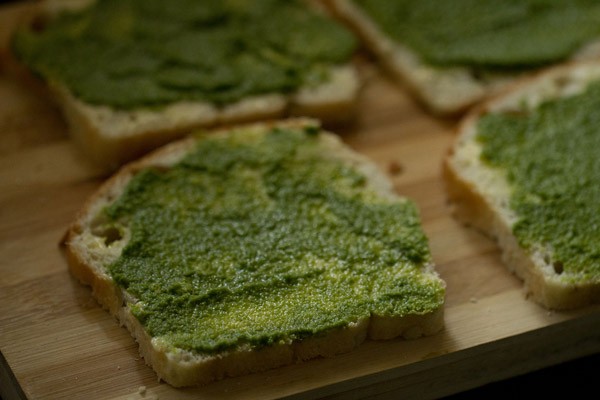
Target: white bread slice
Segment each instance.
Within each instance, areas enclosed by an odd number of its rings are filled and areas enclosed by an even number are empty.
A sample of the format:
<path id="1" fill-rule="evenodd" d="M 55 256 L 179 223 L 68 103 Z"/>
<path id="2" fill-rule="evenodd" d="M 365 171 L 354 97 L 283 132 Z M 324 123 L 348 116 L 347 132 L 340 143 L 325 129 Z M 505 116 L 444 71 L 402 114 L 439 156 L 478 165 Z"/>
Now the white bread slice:
<path id="1" fill-rule="evenodd" d="M 131 294 L 117 285 L 108 273 L 106 266 L 117 259 L 130 237 L 128 229 L 108 246 L 105 241 L 112 233 L 98 230 L 98 214 L 104 207 L 117 199 L 127 184 L 139 171 L 149 167 L 163 169 L 168 168 L 184 156 L 200 138 L 189 137 L 169 144 L 132 163 L 125 166 L 111 178 L 89 199 L 68 231 L 64 241 L 66 255 L 71 273 L 83 283 L 91 286 L 93 297 L 128 329 L 139 344 L 141 354 L 147 363 L 151 365 L 161 379 L 176 387 L 202 384 L 227 377 L 255 372 L 321 356 L 328 357 L 351 350 L 366 339 L 415 338 L 436 333 L 443 328 L 443 305 L 426 314 L 378 315 L 350 322 L 347 326 L 300 340 L 288 340 L 256 349 L 245 346 L 217 354 L 207 355 L 196 354 L 179 349 L 171 349 L 158 338 L 151 337 L 142 325 L 132 314 L 130 307 L 135 301 Z M 328 157 L 339 160 L 362 173 L 367 179 L 366 186 L 375 190 L 383 199 L 398 200 L 390 183 L 374 164 L 345 146 L 337 136 L 321 131 L 319 135 L 319 144 Z M 293 119 L 285 121 L 256 123 L 217 131 L 206 136 L 211 138 L 230 134 L 261 135 L 275 127 L 299 128 L 319 126 L 315 120 Z M 444 286 L 430 262 L 426 262 L 420 271 L 426 281 Z"/>
<path id="2" fill-rule="evenodd" d="M 11 53 L 6 55 L 8 67 L 24 80 L 37 86 L 59 106 L 68 123 L 70 135 L 91 161 L 110 170 L 136 158 L 152 149 L 184 135 L 193 129 L 228 125 L 242 122 L 266 120 L 288 116 L 305 116 L 317 118 L 331 125 L 347 122 L 354 117 L 361 85 L 357 70 L 350 60 L 347 64 L 334 66 L 328 71 L 328 80 L 317 86 L 301 88 L 294 93 L 274 93 L 251 96 L 221 107 L 208 102 L 190 101 L 175 102 L 159 110 L 142 108 L 131 110 L 119 110 L 111 107 L 86 103 L 75 96 L 60 82 L 44 82 L 31 74 L 27 67 L 21 64 Z M 86 8 L 95 0 L 47 0 L 41 2 L 25 16 L 21 26 L 32 27 L 67 10 L 71 11 Z"/>
<path id="3" fill-rule="evenodd" d="M 518 83 L 509 91 L 488 102 L 469 114 L 459 126 L 456 141 L 444 163 L 444 176 L 449 200 L 458 219 L 480 230 L 496 240 L 502 252 L 502 258 L 508 269 L 524 281 L 525 288 L 535 301 L 550 309 L 570 309 L 600 302 L 600 280 L 582 280 L 574 281 L 553 266 L 550 260 L 548 247 L 542 243 L 534 250 L 526 250 L 518 244 L 512 229 L 517 217 L 509 204 L 512 189 L 502 169 L 489 167 L 480 158 L 482 147 L 476 139 L 478 120 L 487 113 L 516 111 L 525 106 L 529 109 L 533 109 L 542 102 L 579 93 L 585 89 L 590 81 L 600 79 L 600 63 L 587 62 L 554 68 L 531 78 Z"/>
<path id="4" fill-rule="evenodd" d="M 354 113 L 358 96 L 359 86 L 358 76 L 353 66 L 347 65 L 330 70 L 330 80 L 318 87 L 302 89 L 296 93 L 288 95 L 280 94 L 260 95 L 246 98 L 221 108 L 209 103 L 197 102 L 180 102 L 167 106 L 159 112 L 155 110 L 145 109 L 130 111 L 117 110 L 110 107 L 87 104 L 74 96 L 63 85 L 50 85 L 53 96 L 60 106 L 69 124 L 70 134 L 87 155 L 96 163 L 112 169 L 172 140 L 179 138 L 194 129 L 254 121 L 275 119 L 288 115 L 316 117 L 333 124 L 350 119 Z"/>
<path id="5" fill-rule="evenodd" d="M 375 54 L 378 60 L 393 77 L 404 84 L 418 100 L 434 114 L 443 115 L 451 115 L 461 113 L 477 103 L 501 92 L 514 80 L 539 71 L 518 74 L 510 73 L 481 76 L 474 74 L 468 67 L 439 67 L 428 64 L 417 54 L 405 45 L 392 39 L 383 32 L 372 19 L 350 0 L 324 0 L 338 17 L 354 29 L 362 39 L 367 48 Z M 600 58 L 600 39 L 587 44 L 572 55 L 571 60 L 587 60 Z"/>

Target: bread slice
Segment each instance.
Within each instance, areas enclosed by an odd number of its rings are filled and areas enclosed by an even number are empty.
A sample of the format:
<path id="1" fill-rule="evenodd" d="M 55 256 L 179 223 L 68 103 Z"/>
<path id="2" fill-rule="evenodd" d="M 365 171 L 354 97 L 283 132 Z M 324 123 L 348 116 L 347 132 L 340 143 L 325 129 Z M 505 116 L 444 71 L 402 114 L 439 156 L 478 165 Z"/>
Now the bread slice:
<path id="1" fill-rule="evenodd" d="M 204 101 L 176 101 L 163 107 L 143 107 L 131 109 L 119 109 L 111 106 L 89 103 L 78 98 L 63 82 L 43 80 L 11 52 L 7 58 L 9 66 L 18 76 L 40 88 L 60 107 L 69 125 L 69 133 L 90 160 L 109 169 L 114 169 L 123 163 L 134 159 L 152 149 L 184 135 L 193 129 L 226 125 L 243 122 L 273 119 L 288 115 L 314 117 L 332 125 L 346 122 L 353 119 L 360 89 L 360 78 L 350 59 L 345 63 L 328 67 L 326 80 L 321 83 L 303 87 L 291 93 L 268 93 L 249 96 L 232 102 L 219 105 Z M 66 12 L 78 11 L 93 4 L 94 0 L 48 0 L 40 2 L 37 8 L 26 15 L 21 25 L 24 29 L 39 30 L 48 21 Z"/>
<path id="2" fill-rule="evenodd" d="M 480 74 L 467 67 L 442 67 L 429 64 L 409 47 L 392 39 L 381 30 L 376 23 L 351 0 L 325 0 L 337 16 L 353 28 L 362 39 L 366 47 L 375 54 L 378 60 L 395 79 L 403 83 L 424 106 L 437 115 L 453 115 L 462 113 L 475 104 L 502 91 L 515 80 L 531 74 L 535 74 L 539 69 L 529 71 Z M 584 60 L 597 59 L 600 55 L 600 39 L 584 45 L 572 55 L 571 60 Z"/>
<path id="3" fill-rule="evenodd" d="M 568 309 L 600 302 L 600 276 L 592 271 L 598 270 L 598 262 L 588 262 L 582 271 L 575 271 L 565 268 L 570 259 L 558 259 L 554 256 L 553 245 L 546 241 L 539 240 L 528 246 L 514 234 L 515 226 L 523 216 L 510 204 L 515 186 L 508 177 L 506 168 L 493 166 L 482 159 L 483 144 L 477 138 L 480 121 L 488 115 L 513 115 L 517 118 L 525 118 L 542 104 L 559 99 L 564 99 L 583 93 L 592 81 L 600 80 L 600 64 L 587 62 L 553 69 L 516 85 L 513 89 L 473 111 L 459 126 L 456 141 L 444 164 L 444 172 L 448 195 L 458 219 L 482 231 L 496 240 L 502 251 L 502 258 L 508 268 L 523 280 L 527 290 L 537 302 L 550 309 Z M 551 218 L 555 225 L 552 231 L 558 230 L 561 236 L 568 236 L 573 222 L 564 217 Z M 563 149 L 573 159 L 580 163 L 586 162 L 582 155 L 572 150 Z M 573 141 L 580 132 L 576 128 L 563 131 L 568 135 L 566 140 Z M 560 112 L 556 115 L 557 120 L 570 118 L 567 114 Z M 535 207 L 542 207 L 548 200 L 541 200 Z M 517 157 L 528 158 L 529 154 L 517 153 Z M 544 197 L 527 191 L 532 198 Z M 592 179 L 588 184 L 594 186 L 600 183 Z M 539 160 L 533 169 L 540 170 Z M 545 141 L 542 146 L 546 147 L 553 144 Z M 596 207 L 588 204 L 580 207 Z M 580 177 L 574 176 L 570 180 L 576 180 Z M 592 219 L 585 223 L 594 224 Z M 535 223 L 547 218 L 539 218 Z"/>
<path id="4" fill-rule="evenodd" d="M 111 178 L 89 199 L 68 231 L 64 243 L 70 271 L 81 282 L 92 287 L 92 295 L 128 329 L 139 344 L 141 355 L 163 380 L 176 387 L 202 384 L 219 379 L 263 370 L 317 357 L 328 357 L 351 350 L 366 339 L 415 338 L 436 333 L 443 328 L 443 307 L 445 284 L 435 272 L 417 214 L 411 202 L 396 195 L 390 183 L 375 165 L 343 144 L 337 136 L 321 130 L 315 120 L 294 119 L 285 121 L 243 125 L 217 131 L 208 135 L 194 136 L 169 144 L 124 167 Z M 345 241 L 328 250 L 354 261 L 338 265 L 336 256 L 329 258 L 307 249 L 295 254 L 292 268 L 315 268 L 320 271 L 307 290 L 313 294 L 294 306 L 297 293 L 303 288 L 303 278 L 280 292 L 278 288 L 283 282 L 296 282 L 296 278 L 279 278 L 278 266 L 292 254 L 269 261 L 270 254 L 280 254 L 303 227 L 293 224 L 283 236 L 283 246 L 278 240 L 271 251 L 241 257 L 240 265 L 230 272 L 232 278 L 215 291 L 234 304 L 241 304 L 243 312 L 233 306 L 224 314 L 243 326 L 246 320 L 257 320 L 260 328 L 282 318 L 282 322 L 275 322 L 274 330 L 284 329 L 287 324 L 301 324 L 273 339 L 254 341 L 243 335 L 222 349 L 203 350 L 177 347 L 164 335 L 154 335 L 134 314 L 136 309 L 150 307 L 130 290 L 117 282 L 111 269 L 120 259 L 137 233 L 127 221 L 116 227 L 107 223 L 105 210 L 120 199 L 137 176 L 150 170 L 160 174 L 169 171 L 201 144 L 238 143 L 257 145 L 258 154 L 271 154 L 264 138 L 282 130 L 294 140 L 299 138 L 298 157 L 304 157 L 307 147 L 302 143 L 312 143 L 316 150 L 315 171 L 324 171 L 331 162 L 339 163 L 341 174 L 349 179 L 358 174 L 359 190 L 343 177 L 320 183 L 334 188 L 326 191 L 344 199 L 348 190 L 357 194 L 364 191 L 368 203 L 376 204 L 374 218 L 382 207 L 408 207 L 408 214 L 401 214 L 394 208 L 390 231 L 383 238 L 371 240 L 380 228 L 376 218 L 358 221 L 354 212 L 343 224 L 363 223 L 369 231 L 358 236 L 356 247 Z M 245 307 L 243 291 L 228 298 L 228 284 L 241 282 L 250 269 L 275 268 L 274 272 L 263 272 L 260 284 L 270 285 L 259 302 Z M 353 299 L 368 293 L 369 298 L 355 315 L 315 330 L 311 324 L 326 315 L 342 314 L 356 306 Z M 201 238 L 202 218 L 196 227 L 173 238 L 206 247 Z M 183 195 L 177 195 L 171 200 L 162 202 L 161 208 L 186 213 L 188 222 L 194 220 L 192 208 L 200 201 L 195 201 L 182 212 L 177 199 Z M 302 183 L 291 196 L 303 196 L 314 180 L 302 170 L 292 174 Z M 258 172 L 247 166 L 243 168 L 227 167 L 236 171 L 232 178 L 244 183 Z M 376 258 L 388 256 L 386 265 L 374 271 L 366 254 L 377 254 Z M 403 250 L 404 243 L 414 243 L 421 255 L 418 260 Z M 271 182 L 282 167 L 268 167 L 262 182 Z M 186 196 L 196 190 L 196 196 L 210 196 L 209 190 L 191 186 L 182 193 Z M 205 267 L 213 270 L 217 280 L 221 268 L 230 268 L 218 261 Z M 310 235 L 328 242 L 331 231 L 322 230 Z M 340 298 L 336 297 L 336 285 L 351 277 Z M 332 217 L 327 211 L 324 217 L 315 221 L 316 226 L 327 226 Z M 227 253 L 235 254 L 245 236 L 241 236 Z M 316 282 L 329 282 L 329 278 L 335 280 L 323 293 Z M 379 250 L 358 250 L 363 240 Z M 278 225 L 263 221 L 269 228 L 259 231 L 259 235 L 270 232 Z M 201 177 L 213 172 L 207 170 L 188 179 L 201 182 Z M 224 328 L 218 328 L 215 340 L 225 340 Z M 217 228 L 226 230 L 229 223 L 227 218 L 216 224 Z M 299 203 L 301 207 L 315 202 L 315 196 Z M 153 289 L 157 294 L 169 289 L 162 284 Z M 194 315 L 202 316 L 207 308 L 197 307 Z M 214 324 L 208 319 L 200 329 L 204 331 Z M 225 202 L 217 200 L 215 206 L 219 213 Z M 171 193 L 167 187 L 159 186 L 158 193 Z M 266 208 L 273 204 L 273 195 L 266 202 Z M 262 212 L 259 206 L 251 215 Z M 210 280 L 212 275 L 207 273 L 203 279 Z M 150 221 L 146 213 L 142 223 Z M 220 247 L 222 242 L 216 241 L 213 246 Z M 252 253 L 259 244 L 247 250 Z M 247 224 L 247 219 L 235 217 Z M 188 254 L 184 260 L 196 257 Z M 278 221 L 285 221 L 279 213 Z M 167 274 L 169 269 L 158 269 Z M 192 295 L 203 295 L 192 290 Z M 142 273 L 150 279 L 151 274 Z"/>

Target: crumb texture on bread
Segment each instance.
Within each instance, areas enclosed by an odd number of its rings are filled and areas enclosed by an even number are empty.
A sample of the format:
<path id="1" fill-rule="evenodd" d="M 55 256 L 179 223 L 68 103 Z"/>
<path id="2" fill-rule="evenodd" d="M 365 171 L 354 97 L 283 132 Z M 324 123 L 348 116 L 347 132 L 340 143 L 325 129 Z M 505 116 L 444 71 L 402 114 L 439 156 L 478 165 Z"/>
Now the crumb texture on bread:
<path id="1" fill-rule="evenodd" d="M 403 82 L 424 105 L 436 114 L 455 114 L 463 112 L 475 104 L 504 90 L 514 81 L 536 72 L 538 68 L 570 60 L 582 60 L 597 59 L 600 55 L 599 36 L 594 27 L 598 25 L 594 4 L 573 5 L 567 13 L 562 8 L 565 4 L 549 2 L 536 11 L 527 2 L 513 3 L 486 1 L 477 2 L 463 1 L 448 3 L 449 9 L 433 1 L 420 1 L 397 3 L 384 1 L 326 0 L 339 18 L 345 21 L 360 35 L 366 46 L 397 79 Z M 560 22 L 565 27 L 555 30 L 571 32 L 568 37 L 564 35 L 556 39 L 551 35 L 541 35 L 534 29 L 551 24 L 541 21 L 556 19 L 556 15 L 561 15 Z M 396 38 L 386 28 L 398 31 L 403 40 Z"/>
<path id="2" fill-rule="evenodd" d="M 537 302 L 551 309 L 568 309 L 600 302 L 600 263 L 598 256 L 597 206 L 600 168 L 593 150 L 597 147 L 597 135 L 594 121 L 600 75 L 600 64 L 589 62 L 554 69 L 542 74 L 487 104 L 466 118 L 460 126 L 458 137 L 444 168 L 449 198 L 453 204 L 457 217 L 495 238 L 503 252 L 503 258 L 508 268 L 525 281 L 526 288 Z"/>
<path id="3" fill-rule="evenodd" d="M 70 229 L 65 244 L 71 272 L 84 283 L 92 286 L 94 296 L 129 329 L 140 345 L 140 352 L 161 378 L 175 386 L 193 385 L 318 357 L 327 357 L 351 350 L 366 339 L 415 338 L 442 330 L 445 285 L 436 272 L 414 203 L 395 194 L 390 183 L 374 164 L 345 146 L 337 136 L 323 131 L 315 120 L 296 119 L 285 121 L 240 126 L 175 142 L 120 170 L 92 197 Z"/>
<path id="4" fill-rule="evenodd" d="M 29 79 L 49 88 L 49 93 L 62 109 L 74 138 L 93 162 L 113 168 L 197 128 L 279 118 L 286 115 L 309 116 L 328 122 L 346 121 L 352 118 L 359 91 L 359 78 L 350 60 L 357 42 L 353 34 L 319 9 L 301 1 L 262 1 L 233 3 L 205 2 L 190 10 L 186 2 L 163 9 L 163 2 L 155 0 L 96 1 L 41 2 L 38 13 L 20 27 L 12 40 L 13 64 L 40 79 Z"/>

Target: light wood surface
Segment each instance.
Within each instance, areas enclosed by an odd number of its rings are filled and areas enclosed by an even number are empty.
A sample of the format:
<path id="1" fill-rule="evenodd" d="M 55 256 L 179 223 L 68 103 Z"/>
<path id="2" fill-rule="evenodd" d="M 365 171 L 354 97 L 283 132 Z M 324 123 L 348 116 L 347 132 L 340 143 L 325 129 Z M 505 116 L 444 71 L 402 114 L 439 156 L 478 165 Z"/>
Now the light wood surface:
<path id="1" fill-rule="evenodd" d="M 445 330 L 436 336 L 410 341 L 366 342 L 355 351 L 330 359 L 320 359 L 238 378 L 224 380 L 204 387 L 178 390 L 158 381 L 153 371 L 145 365 L 130 334 L 93 301 L 90 291 L 70 277 L 58 244 L 66 228 L 87 197 L 106 179 L 102 172 L 88 163 L 70 142 L 62 118 L 52 105 L 0 70 L 0 274 L 0 393 L 5 398 L 25 396 L 31 399 L 145 399 L 240 398 L 263 399 L 282 397 L 396 398 L 400 395 L 434 398 L 600 351 L 600 307 L 560 313 L 545 310 L 525 298 L 520 282 L 505 269 L 493 242 L 453 221 L 445 200 L 440 164 L 453 139 L 456 121 L 435 119 L 421 110 L 400 87 L 391 83 L 364 59 L 360 67 L 365 80 L 360 109 L 355 124 L 335 129 L 350 146 L 376 161 L 394 182 L 397 192 L 417 201 L 438 270 L 447 283 Z M 0 44 L 5 47 L 8 34 L 23 6 L 0 6 Z"/>

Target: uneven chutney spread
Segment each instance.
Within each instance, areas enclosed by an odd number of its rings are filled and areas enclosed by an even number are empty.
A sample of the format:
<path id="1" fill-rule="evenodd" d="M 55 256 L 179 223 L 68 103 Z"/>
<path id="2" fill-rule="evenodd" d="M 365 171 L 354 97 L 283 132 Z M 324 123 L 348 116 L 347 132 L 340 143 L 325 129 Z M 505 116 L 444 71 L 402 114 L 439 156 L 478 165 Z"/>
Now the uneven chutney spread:
<path id="1" fill-rule="evenodd" d="M 344 326 L 373 314 L 398 317 L 433 312 L 443 304 L 445 288 L 442 280 L 422 273 L 430 261 L 430 253 L 415 205 L 409 200 L 380 195 L 367 185 L 367 178 L 355 168 L 335 158 L 322 145 L 318 128 L 275 128 L 260 135 L 241 130 L 230 136 L 210 135 L 202 138 L 187 156 L 169 169 L 148 168 L 135 176 L 118 199 L 101 212 L 111 229 L 130 229 L 130 238 L 119 258 L 107 267 L 114 281 L 137 299 L 131 310 L 152 336 L 173 347 L 208 354 L 245 345 L 255 347 L 299 339 Z"/>
<path id="2" fill-rule="evenodd" d="M 450 1 L 424 0 L 352 0 L 375 21 L 386 34 L 412 49 L 430 64 L 442 66 L 467 66 L 485 70 L 519 69 L 553 63 L 567 58 L 584 43 L 600 35 L 600 2 L 593 0 L 457 0 Z"/>
<path id="3" fill-rule="evenodd" d="M 23 62 L 48 81 L 64 83 L 77 97 L 88 103 L 107 105 L 120 109 L 164 105 L 179 100 L 206 101 L 218 104 L 230 103 L 249 95 L 277 92 L 288 93 L 302 86 L 318 84 L 326 80 L 330 66 L 347 62 L 357 44 L 353 35 L 336 22 L 312 11 L 301 1 L 279 0 L 206 1 L 188 0 L 98 0 L 92 6 L 77 12 L 66 12 L 48 22 L 42 30 L 20 30 L 12 44 L 16 54 Z"/>
<path id="4" fill-rule="evenodd" d="M 524 109 L 520 112 L 486 114 L 478 123 L 478 139 L 483 147 L 481 158 L 491 166 L 503 169 L 513 189 L 509 204 L 518 218 L 513 230 L 521 245 L 533 251 L 540 245 L 550 251 L 552 259 L 546 261 L 554 265 L 556 272 L 561 274 L 566 281 L 584 279 L 600 280 L 600 112 L 600 82 L 592 83 L 583 93 L 545 102 L 531 110 Z"/>

